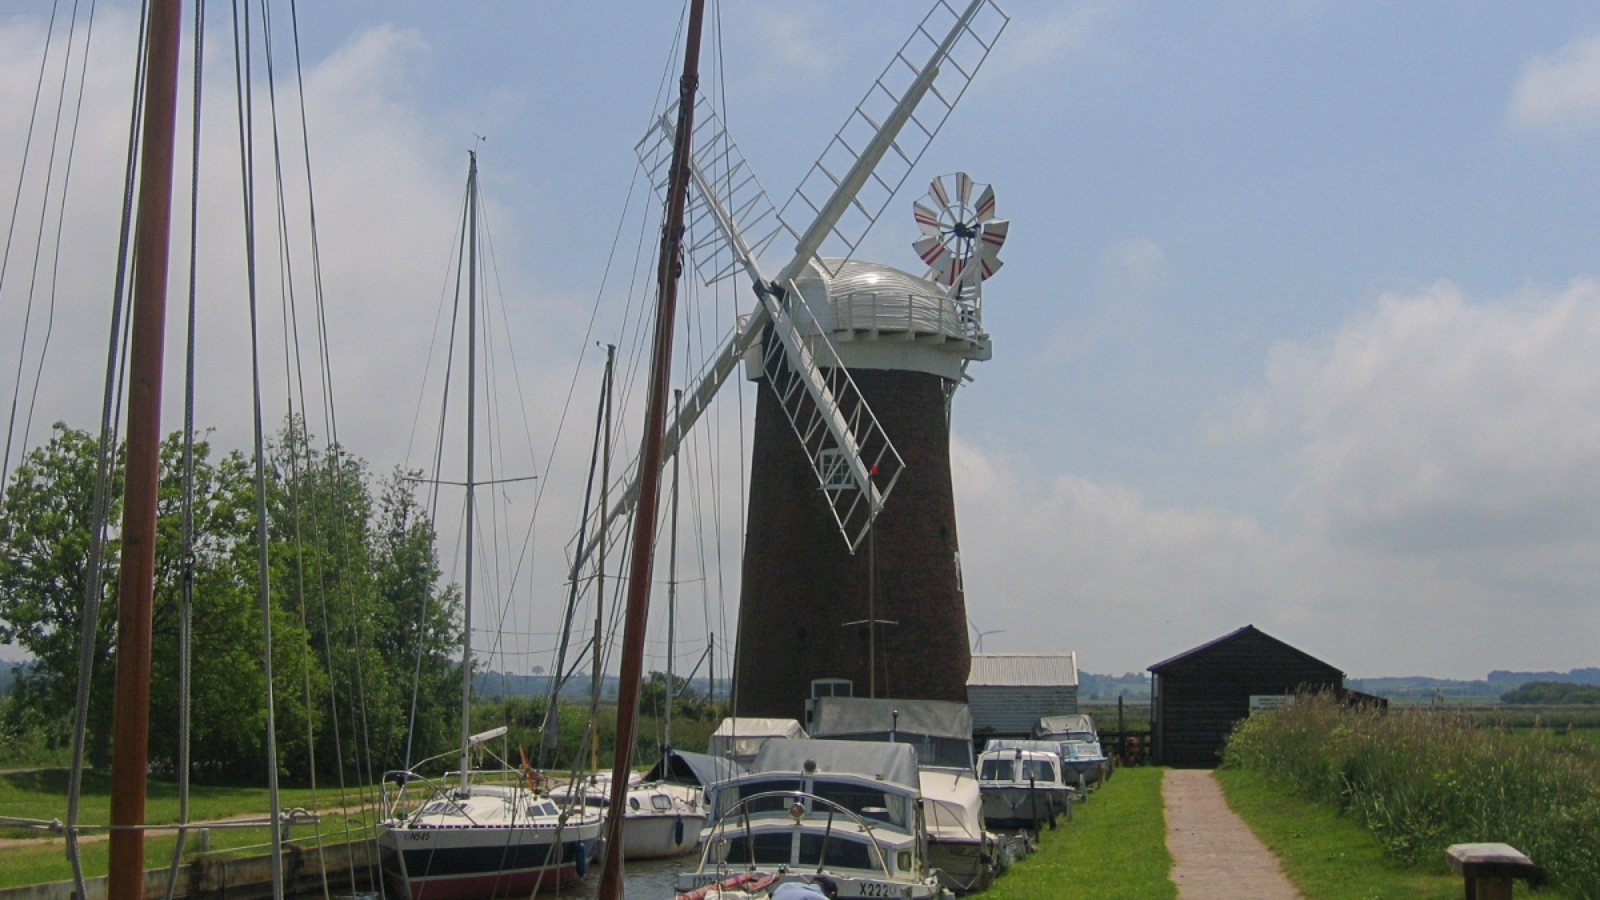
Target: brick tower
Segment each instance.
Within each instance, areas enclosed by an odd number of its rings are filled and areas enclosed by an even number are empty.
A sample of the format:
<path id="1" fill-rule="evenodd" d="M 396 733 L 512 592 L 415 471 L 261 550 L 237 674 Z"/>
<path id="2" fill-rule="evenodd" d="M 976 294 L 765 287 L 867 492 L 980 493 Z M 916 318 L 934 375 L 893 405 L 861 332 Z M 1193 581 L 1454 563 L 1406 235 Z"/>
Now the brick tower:
<path id="1" fill-rule="evenodd" d="M 806 718 L 809 699 L 819 695 L 867 696 L 874 681 L 877 697 L 964 701 L 969 652 L 949 454 L 950 400 L 968 362 L 990 358 L 990 340 L 981 330 L 975 305 L 951 298 L 948 288 L 890 267 L 867 262 L 827 260 L 832 276 L 814 264 L 795 282 L 811 315 L 802 317 L 811 336 L 824 331 L 905 463 L 898 482 L 867 539 L 852 556 L 831 514 L 816 475 L 771 389 L 758 391 L 735 675 L 737 710 L 740 716 Z M 758 358 L 746 356 L 746 377 L 763 378 Z M 877 589 L 869 597 L 869 572 L 874 570 Z M 875 642 L 876 678 L 868 660 Z"/>

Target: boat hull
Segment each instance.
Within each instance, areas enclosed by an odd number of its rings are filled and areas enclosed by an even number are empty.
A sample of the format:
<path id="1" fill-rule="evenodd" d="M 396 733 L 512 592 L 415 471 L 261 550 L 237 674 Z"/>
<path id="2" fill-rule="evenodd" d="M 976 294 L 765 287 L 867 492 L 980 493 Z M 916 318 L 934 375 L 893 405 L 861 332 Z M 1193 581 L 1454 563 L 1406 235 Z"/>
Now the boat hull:
<path id="1" fill-rule="evenodd" d="M 565 829 L 558 845 L 554 829 L 507 827 L 475 828 L 392 828 L 381 832 L 378 839 L 382 871 L 391 896 L 412 900 L 480 900 L 558 890 L 579 881 L 595 857 L 598 844 L 598 824 Z"/>
<path id="2" fill-rule="evenodd" d="M 983 813 L 986 826 L 992 828 L 1037 828 L 1044 823 L 1052 823 L 1055 817 L 1066 812 L 1071 801 L 1068 789 L 1063 786 L 1040 787 L 1016 786 L 995 787 L 985 786 L 982 789 Z"/>
<path id="3" fill-rule="evenodd" d="M 698 846 L 700 833 L 706 818 L 705 814 L 683 813 L 639 816 L 631 814 L 624 819 L 623 844 L 624 860 L 649 859 L 674 857 L 684 855 Z"/>
<path id="4" fill-rule="evenodd" d="M 937 870 L 940 883 L 948 890 L 957 895 L 979 892 L 988 889 L 996 874 L 996 864 L 992 846 L 986 848 L 983 842 L 967 840 L 938 840 L 930 838 L 928 845 L 929 868 Z"/>

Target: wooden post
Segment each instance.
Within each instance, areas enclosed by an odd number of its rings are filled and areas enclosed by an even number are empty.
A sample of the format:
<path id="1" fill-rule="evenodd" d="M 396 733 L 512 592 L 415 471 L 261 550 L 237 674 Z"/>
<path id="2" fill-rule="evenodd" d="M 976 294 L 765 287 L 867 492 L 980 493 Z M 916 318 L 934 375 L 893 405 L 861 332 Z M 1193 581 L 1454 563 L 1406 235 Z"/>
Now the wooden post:
<path id="1" fill-rule="evenodd" d="M 156 0 L 150 6 L 146 47 L 146 86 L 142 129 L 141 168 L 135 236 L 126 462 L 118 618 L 108 891 L 108 900 L 142 900 L 144 851 L 153 592 L 160 443 L 160 413 L 175 129 L 181 0 Z"/>

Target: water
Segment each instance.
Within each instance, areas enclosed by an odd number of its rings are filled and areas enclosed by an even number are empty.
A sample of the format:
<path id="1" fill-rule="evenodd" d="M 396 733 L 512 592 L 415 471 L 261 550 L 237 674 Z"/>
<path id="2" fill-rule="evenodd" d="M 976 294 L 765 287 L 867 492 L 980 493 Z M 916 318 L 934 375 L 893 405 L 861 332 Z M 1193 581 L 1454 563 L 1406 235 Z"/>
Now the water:
<path id="1" fill-rule="evenodd" d="M 699 847 L 694 852 L 675 858 L 624 862 L 624 891 L 628 900 L 671 900 L 676 895 L 675 882 L 678 873 L 694 867 L 698 861 Z M 599 877 L 599 867 L 595 866 L 579 883 L 557 893 L 541 893 L 538 897 L 559 900 L 592 900 L 596 894 Z M 335 892 L 334 900 L 382 900 L 383 894 L 340 894 Z M 322 900 L 324 894 L 319 889 L 292 896 L 292 900 Z M 527 900 L 519 897 L 511 900 Z"/>

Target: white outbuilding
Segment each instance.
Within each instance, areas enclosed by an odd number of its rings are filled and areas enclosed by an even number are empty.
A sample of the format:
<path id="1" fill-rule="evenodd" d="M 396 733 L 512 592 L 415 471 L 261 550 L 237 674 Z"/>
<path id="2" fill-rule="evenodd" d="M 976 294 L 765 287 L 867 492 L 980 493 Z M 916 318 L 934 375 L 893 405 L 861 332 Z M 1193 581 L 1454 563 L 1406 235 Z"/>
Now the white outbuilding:
<path id="1" fill-rule="evenodd" d="M 1078 714 L 1078 671 L 1075 652 L 1050 654 L 1032 653 L 976 653 L 972 655 L 967 690 L 975 737 L 1029 737 L 1040 717 Z"/>

